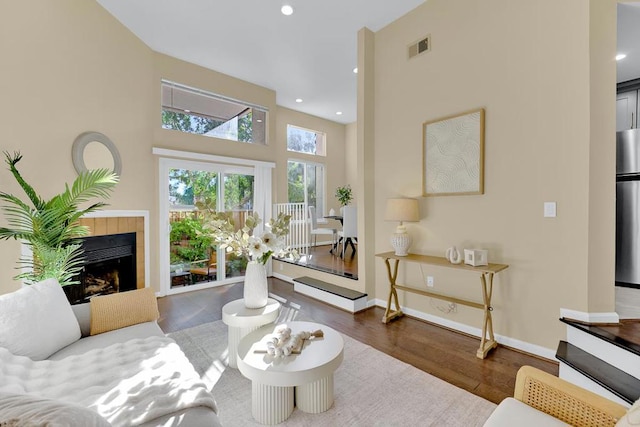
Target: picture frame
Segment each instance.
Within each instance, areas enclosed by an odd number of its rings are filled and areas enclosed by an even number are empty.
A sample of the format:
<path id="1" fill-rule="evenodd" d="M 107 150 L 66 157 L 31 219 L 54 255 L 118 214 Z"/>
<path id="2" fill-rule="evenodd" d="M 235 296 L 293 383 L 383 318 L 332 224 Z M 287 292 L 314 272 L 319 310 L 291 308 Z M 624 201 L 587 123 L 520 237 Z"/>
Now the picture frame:
<path id="1" fill-rule="evenodd" d="M 484 194 L 484 126 L 485 112 L 484 108 L 480 108 L 426 122 L 423 125 L 423 196 L 478 195 Z"/>

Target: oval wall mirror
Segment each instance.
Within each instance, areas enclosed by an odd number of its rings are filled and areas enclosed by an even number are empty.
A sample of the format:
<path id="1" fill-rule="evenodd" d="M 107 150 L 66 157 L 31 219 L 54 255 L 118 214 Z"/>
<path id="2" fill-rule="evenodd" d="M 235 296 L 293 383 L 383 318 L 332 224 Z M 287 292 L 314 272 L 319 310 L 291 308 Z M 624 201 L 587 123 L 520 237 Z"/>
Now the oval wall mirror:
<path id="1" fill-rule="evenodd" d="M 88 170 L 103 168 L 112 170 L 116 175 L 120 176 L 122 168 L 121 159 L 117 148 L 113 142 L 103 134 L 98 132 L 84 132 L 77 137 L 72 146 L 72 159 L 74 167 L 79 174 Z"/>

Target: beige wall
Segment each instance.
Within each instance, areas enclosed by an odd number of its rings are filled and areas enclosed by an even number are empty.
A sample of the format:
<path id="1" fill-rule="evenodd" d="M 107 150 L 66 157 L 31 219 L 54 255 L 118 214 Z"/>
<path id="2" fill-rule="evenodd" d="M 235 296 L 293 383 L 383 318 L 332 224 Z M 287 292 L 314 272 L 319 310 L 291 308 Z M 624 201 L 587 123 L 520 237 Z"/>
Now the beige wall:
<path id="1" fill-rule="evenodd" d="M 357 190 L 355 195 L 358 208 L 358 269 L 360 288 L 369 295 L 374 295 L 378 297 L 375 284 L 375 263 L 376 243 L 375 221 L 382 216 L 376 214 L 381 211 L 375 209 L 375 198 L 378 193 L 375 182 L 376 178 L 377 165 L 374 161 L 380 157 L 375 144 L 376 120 L 377 114 L 376 87 L 377 71 L 375 41 L 375 34 L 367 28 L 362 28 L 358 33 L 358 77 L 356 153 L 357 157 Z"/>
<path id="2" fill-rule="evenodd" d="M 21 151 L 24 157 L 18 166 L 28 181 L 47 199 L 60 191 L 77 176 L 71 162 L 71 144 L 80 133 L 90 130 L 105 133 L 116 145 L 124 162 L 121 181 L 110 200 L 108 209 L 131 210 L 148 210 L 150 214 L 150 284 L 158 291 L 158 159 L 152 155 L 152 148 L 156 147 L 276 162 L 277 166 L 274 180 L 286 179 L 286 143 L 282 131 L 287 122 L 327 132 L 329 136 L 328 178 L 330 187 L 344 181 L 344 125 L 277 108 L 273 91 L 191 64 L 152 51 L 94 1 L 76 0 L 36 1 L 0 4 L 0 88 L 3 98 L 0 108 L 0 151 Z M 269 108 L 268 146 L 262 146 L 233 142 L 160 129 L 160 79 L 171 80 Z M 12 280 L 20 250 L 18 243 L 1 241 L 0 246 L 0 294 L 15 290 L 20 285 Z M 8 171 L 3 166 L 0 170 L 0 190 L 11 193 L 22 194 Z M 283 186 L 274 189 L 280 200 L 286 199 L 286 180 Z M 0 215 L 0 225 L 5 225 L 5 218 Z"/>
<path id="3" fill-rule="evenodd" d="M 46 199 L 64 190 L 64 185 L 77 177 L 71 161 L 71 147 L 75 138 L 84 131 L 104 132 L 117 146 L 124 162 L 121 182 L 110 200 L 110 209 L 155 209 L 154 196 L 156 192 L 151 154 L 152 123 L 159 109 L 149 102 L 158 88 L 153 82 L 153 56 L 151 51 L 94 1 L 70 1 L 1 2 L 0 7 L 0 91 L 3 95 L 0 111 L 3 123 L 0 127 L 0 144 L 3 151 L 21 151 L 25 158 L 17 165 L 26 178 Z M 0 246 L 0 294 L 14 289 L 19 285 L 11 279 L 20 250 L 17 242 L 2 242 Z M 0 173 L 0 187 L 3 191 L 23 195 L 3 163 Z M 151 237 L 151 246 L 157 246 L 154 233 Z M 152 259 L 152 272 L 158 267 Z"/>
<path id="4" fill-rule="evenodd" d="M 582 311 L 613 312 L 614 159 L 613 98 L 615 91 L 614 45 L 610 41 L 615 32 L 615 1 L 603 1 L 591 11 L 589 2 L 577 0 L 504 1 L 431 0 L 375 34 L 375 208 L 382 212 L 386 198 L 394 196 L 420 197 L 422 177 L 422 122 L 481 107 L 486 109 L 485 194 L 481 196 L 434 197 L 420 198 L 421 222 L 407 227 L 414 238 L 414 252 L 441 256 L 448 246 L 489 249 L 490 261 L 511 264 L 509 269 L 499 275 L 494 291 L 494 327 L 498 334 L 552 349 L 564 333 L 558 319 L 561 307 Z M 481 301 L 478 276 L 445 269 L 428 269 L 423 273 L 435 276 L 435 290 Z M 440 310 L 446 303 L 413 294 L 401 294 L 401 303 L 412 309 L 480 328 L 481 312 L 461 306 L 456 313 L 445 314 Z M 405 46 L 429 33 L 432 37 L 432 51 L 408 61 Z M 395 225 L 376 217 L 376 252 L 391 250 L 387 240 Z M 401 266 L 399 282 L 425 286 L 418 266 Z M 382 300 L 387 291 L 386 273 L 379 259 L 376 266 L 376 296 Z M 543 201 L 557 201 L 558 218 L 543 218 Z M 606 14 L 602 22 L 590 13 Z"/>
<path id="5" fill-rule="evenodd" d="M 357 188 L 357 173 L 358 169 L 357 160 L 357 123 L 355 122 L 345 126 L 345 150 L 344 154 L 345 162 L 345 183 L 349 185 L 354 189 Z"/>
<path id="6" fill-rule="evenodd" d="M 613 52 L 616 52 L 616 32 L 611 29 L 616 29 L 617 5 L 612 1 L 592 1 L 590 7 L 590 110 L 589 205 L 589 248 L 588 271 L 588 312 L 614 311 L 610 308 L 615 305 L 615 294 L 610 286 L 615 275 L 615 263 L 611 261 L 615 250 L 615 202 L 616 149 L 612 136 L 615 132 L 616 66 Z"/>

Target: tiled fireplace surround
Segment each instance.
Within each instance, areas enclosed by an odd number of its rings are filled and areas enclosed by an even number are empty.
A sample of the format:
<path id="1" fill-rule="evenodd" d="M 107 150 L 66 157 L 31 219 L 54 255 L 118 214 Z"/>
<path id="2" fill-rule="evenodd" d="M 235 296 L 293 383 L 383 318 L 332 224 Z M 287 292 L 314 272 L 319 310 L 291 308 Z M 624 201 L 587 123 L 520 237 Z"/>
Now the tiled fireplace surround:
<path id="1" fill-rule="evenodd" d="M 146 221 L 148 221 L 148 214 L 136 211 L 131 213 L 124 211 L 118 211 L 115 213 L 108 211 L 99 212 L 90 217 L 85 217 L 80 220 L 80 224 L 88 227 L 90 232 L 88 236 L 101 236 L 126 233 L 136 233 L 136 274 L 137 288 L 143 288 L 147 286 L 146 279 L 146 249 L 145 244 L 148 236 L 145 236 Z"/>

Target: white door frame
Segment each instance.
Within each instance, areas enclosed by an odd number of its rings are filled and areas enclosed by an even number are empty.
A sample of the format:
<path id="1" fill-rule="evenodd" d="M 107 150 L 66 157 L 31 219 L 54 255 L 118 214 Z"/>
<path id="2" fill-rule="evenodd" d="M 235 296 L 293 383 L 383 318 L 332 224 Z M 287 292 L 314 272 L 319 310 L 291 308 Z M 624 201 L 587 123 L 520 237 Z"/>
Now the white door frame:
<path id="1" fill-rule="evenodd" d="M 169 234 L 170 230 L 169 217 L 169 199 L 168 178 L 169 170 L 176 168 L 198 170 L 225 173 L 238 173 L 254 176 L 254 209 L 266 222 L 272 217 L 272 169 L 276 167 L 274 163 L 207 155 L 154 148 L 153 153 L 160 155 L 171 155 L 172 157 L 159 157 L 159 271 L 160 291 L 161 295 L 169 295 L 214 287 L 236 282 L 244 278 L 238 276 L 212 282 L 171 289 L 170 276 L 170 262 L 169 257 L 170 249 Z"/>

